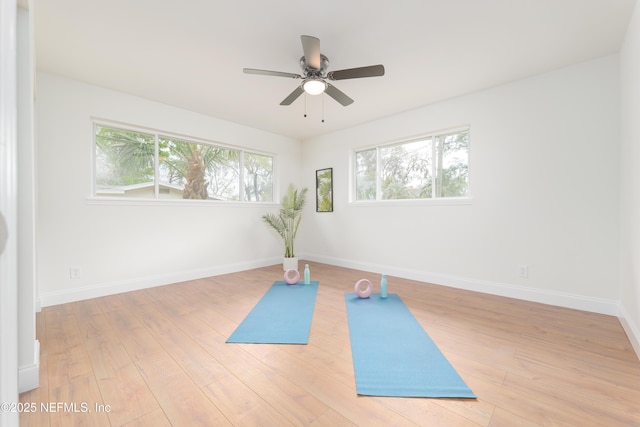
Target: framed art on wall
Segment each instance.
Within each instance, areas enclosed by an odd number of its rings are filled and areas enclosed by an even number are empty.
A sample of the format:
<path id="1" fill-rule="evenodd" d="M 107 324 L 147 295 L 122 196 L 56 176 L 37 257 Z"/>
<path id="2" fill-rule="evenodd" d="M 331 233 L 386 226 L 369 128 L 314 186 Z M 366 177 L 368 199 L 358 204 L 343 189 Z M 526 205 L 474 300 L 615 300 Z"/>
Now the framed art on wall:
<path id="1" fill-rule="evenodd" d="M 333 212 L 333 187 L 332 168 L 324 168 L 316 171 L 316 212 Z"/>

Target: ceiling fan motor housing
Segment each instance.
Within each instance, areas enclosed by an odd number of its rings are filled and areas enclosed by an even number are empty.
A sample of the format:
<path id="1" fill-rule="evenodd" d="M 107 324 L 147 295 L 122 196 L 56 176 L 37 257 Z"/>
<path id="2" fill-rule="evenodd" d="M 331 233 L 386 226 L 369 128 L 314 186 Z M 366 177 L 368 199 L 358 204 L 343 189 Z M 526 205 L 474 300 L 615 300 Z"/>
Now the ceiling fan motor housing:
<path id="1" fill-rule="evenodd" d="M 316 69 L 308 65 L 304 56 L 300 60 L 300 65 L 303 71 L 305 77 L 325 77 L 327 69 L 329 68 L 329 59 L 324 55 L 320 53 L 320 68 Z"/>

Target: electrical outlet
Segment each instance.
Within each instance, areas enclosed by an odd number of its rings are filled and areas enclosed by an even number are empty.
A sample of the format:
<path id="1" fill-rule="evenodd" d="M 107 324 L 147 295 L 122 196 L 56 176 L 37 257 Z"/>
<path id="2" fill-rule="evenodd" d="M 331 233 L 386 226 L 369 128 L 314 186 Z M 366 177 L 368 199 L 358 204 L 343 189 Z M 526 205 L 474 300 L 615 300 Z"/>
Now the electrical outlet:
<path id="1" fill-rule="evenodd" d="M 81 277 L 82 275 L 82 268 L 79 266 L 73 266 L 71 267 L 70 268 L 70 278 L 72 279 L 76 279 Z"/>
<path id="2" fill-rule="evenodd" d="M 528 278 L 528 265 L 524 264 L 519 264 L 518 267 L 518 273 L 519 277 L 524 278 Z"/>

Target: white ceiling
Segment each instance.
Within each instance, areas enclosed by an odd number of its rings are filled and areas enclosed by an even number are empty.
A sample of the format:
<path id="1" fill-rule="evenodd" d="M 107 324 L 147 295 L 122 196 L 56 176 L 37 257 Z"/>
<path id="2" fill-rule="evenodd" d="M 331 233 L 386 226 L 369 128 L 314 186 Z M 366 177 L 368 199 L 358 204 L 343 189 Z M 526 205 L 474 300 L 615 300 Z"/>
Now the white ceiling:
<path id="1" fill-rule="evenodd" d="M 302 140 L 449 98 L 619 51 L 636 0 L 401 0 L 395 1 L 345 0 L 103 0 L 33 0 L 37 69 L 68 76 L 79 80 Z M 386 76 L 333 82 L 356 102 L 344 108 L 328 96 L 306 97 L 308 117 L 304 119 L 305 95 L 286 108 L 278 105 L 301 81 L 284 78 L 243 74 L 244 67 L 299 73 L 302 33 L 320 38 L 322 52 L 331 62 L 330 71 L 384 63 Z M 325 123 L 321 123 L 323 103 Z"/>

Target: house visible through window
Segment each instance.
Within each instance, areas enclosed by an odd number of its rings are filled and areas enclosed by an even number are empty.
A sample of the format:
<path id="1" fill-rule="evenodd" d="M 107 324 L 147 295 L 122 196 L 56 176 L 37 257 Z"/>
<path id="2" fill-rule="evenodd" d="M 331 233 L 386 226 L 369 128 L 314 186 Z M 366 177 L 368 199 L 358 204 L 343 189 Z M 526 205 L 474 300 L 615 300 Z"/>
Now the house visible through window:
<path id="1" fill-rule="evenodd" d="M 99 197 L 111 197 L 157 199 L 186 199 L 273 202 L 273 156 L 249 152 L 241 149 L 224 147 L 212 144 L 171 137 L 159 133 L 120 128 L 94 123 L 95 151 L 95 195 Z"/>
<path id="2" fill-rule="evenodd" d="M 376 200 L 418 199 L 466 197 L 469 195 L 469 129 L 464 129 L 445 133 L 428 135 L 420 138 L 377 147 L 356 152 L 354 169 L 355 175 L 355 201 Z"/>

